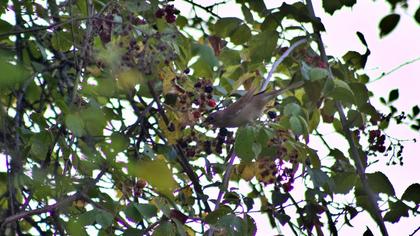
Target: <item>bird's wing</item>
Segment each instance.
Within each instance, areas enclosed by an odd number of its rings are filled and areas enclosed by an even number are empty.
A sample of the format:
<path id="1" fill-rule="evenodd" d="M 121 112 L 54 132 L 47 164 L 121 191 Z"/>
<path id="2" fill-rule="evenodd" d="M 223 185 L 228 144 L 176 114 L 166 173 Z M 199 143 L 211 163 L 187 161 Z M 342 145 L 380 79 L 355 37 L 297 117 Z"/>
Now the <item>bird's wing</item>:
<path id="1" fill-rule="evenodd" d="M 287 87 L 286 87 L 282 89 L 270 91 L 271 92 L 266 92 L 265 96 L 268 100 L 270 100 L 289 90 L 298 88 L 304 85 L 304 83 L 303 81 L 300 81 L 289 84 Z M 255 96 L 262 95 L 262 93 L 265 93 L 265 91 L 259 93 Z"/>
<path id="2" fill-rule="evenodd" d="M 247 91 L 248 92 L 241 97 L 235 102 L 228 106 L 225 110 L 227 112 L 229 112 L 229 114 L 238 113 L 245 105 L 251 101 L 253 97 L 256 90 L 256 88 L 254 87 Z"/>

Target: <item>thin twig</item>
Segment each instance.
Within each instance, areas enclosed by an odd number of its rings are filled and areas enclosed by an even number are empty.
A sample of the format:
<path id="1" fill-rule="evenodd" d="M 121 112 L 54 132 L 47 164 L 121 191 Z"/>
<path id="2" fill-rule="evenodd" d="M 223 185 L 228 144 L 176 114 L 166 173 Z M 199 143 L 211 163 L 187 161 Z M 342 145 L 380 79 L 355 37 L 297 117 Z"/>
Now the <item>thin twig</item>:
<path id="1" fill-rule="evenodd" d="M 221 17 L 213 12 L 212 9 L 215 6 L 221 4 L 225 3 L 224 2 L 220 3 L 217 3 L 211 6 L 206 7 L 196 3 L 192 0 L 186 0 L 184 1 L 190 4 L 195 7 L 197 7 L 205 11 L 209 14 L 217 18 L 218 19 L 222 18 Z"/>
<path id="2" fill-rule="evenodd" d="M 394 68 L 387 72 L 383 72 L 380 76 L 371 81 L 368 82 L 371 83 L 381 79 L 386 76 L 387 76 L 392 73 L 407 65 L 408 65 L 420 60 L 420 57 L 413 59 L 402 64 L 397 66 L 397 67 Z"/>
<path id="3" fill-rule="evenodd" d="M 264 81 L 264 83 L 261 88 L 261 92 L 265 90 L 273 74 L 277 68 L 281 63 L 295 48 L 304 43 L 308 40 L 304 39 L 300 39 L 302 40 L 299 40 L 292 45 L 284 52 L 280 58 L 275 61 L 272 67 Z"/>

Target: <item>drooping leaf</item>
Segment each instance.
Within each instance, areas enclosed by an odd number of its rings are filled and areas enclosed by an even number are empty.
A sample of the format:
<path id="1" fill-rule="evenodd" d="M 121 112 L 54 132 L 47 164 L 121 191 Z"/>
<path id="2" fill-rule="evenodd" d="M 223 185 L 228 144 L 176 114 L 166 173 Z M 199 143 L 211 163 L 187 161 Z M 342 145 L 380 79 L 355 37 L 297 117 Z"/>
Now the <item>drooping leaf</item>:
<path id="1" fill-rule="evenodd" d="M 389 203 L 390 207 L 390 211 L 387 212 L 384 216 L 384 220 L 393 223 L 395 223 L 399 221 L 401 217 L 407 217 L 409 216 L 408 212 L 410 208 L 404 203 L 402 201 L 392 202 L 390 201 Z"/>
<path id="2" fill-rule="evenodd" d="M 393 89 L 395 90 L 390 91 L 388 101 L 388 103 L 390 103 L 398 99 L 399 95 L 399 90 L 397 89 Z"/>
<path id="3" fill-rule="evenodd" d="M 420 185 L 419 183 L 415 183 L 411 185 L 404 191 L 404 192 L 401 199 L 404 200 L 408 201 L 412 201 L 417 204 L 420 204 L 420 197 L 419 199 L 420 193 Z"/>
<path id="4" fill-rule="evenodd" d="M 395 195 L 395 191 L 393 187 L 393 186 L 386 175 L 381 172 L 376 172 L 374 173 L 370 173 L 366 174 L 368 179 L 369 186 L 373 189 L 372 190 L 378 193 L 385 193 L 391 196 L 393 196 Z"/>
<path id="5" fill-rule="evenodd" d="M 379 25 L 380 31 L 380 35 L 381 37 L 385 36 L 391 32 L 397 25 L 400 19 L 400 15 L 398 14 L 394 13 L 386 16 L 380 21 Z"/>

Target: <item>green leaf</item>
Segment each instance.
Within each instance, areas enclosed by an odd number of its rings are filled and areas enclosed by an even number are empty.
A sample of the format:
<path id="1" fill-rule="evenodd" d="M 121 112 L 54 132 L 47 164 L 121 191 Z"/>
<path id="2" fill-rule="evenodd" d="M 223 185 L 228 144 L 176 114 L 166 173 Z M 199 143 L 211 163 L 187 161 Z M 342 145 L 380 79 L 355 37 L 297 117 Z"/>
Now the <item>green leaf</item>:
<path id="1" fill-rule="evenodd" d="M 125 229 L 123 234 L 121 235 L 126 236 L 136 236 L 141 235 L 143 231 L 135 228 L 127 228 L 129 229 Z"/>
<path id="2" fill-rule="evenodd" d="M 317 128 L 320 122 L 321 114 L 319 109 L 314 109 L 311 114 L 310 116 L 309 123 L 309 132 L 311 132 Z"/>
<path id="3" fill-rule="evenodd" d="M 310 72 L 309 77 L 311 81 L 314 81 L 326 78 L 328 75 L 328 70 L 327 70 L 323 68 L 315 67 L 316 68 L 311 68 Z"/>
<path id="4" fill-rule="evenodd" d="M 397 89 L 393 89 L 395 90 L 390 91 L 388 101 L 388 103 L 390 103 L 398 99 L 399 95 L 399 90 Z"/>
<path id="5" fill-rule="evenodd" d="M 232 211 L 232 209 L 226 206 L 221 206 L 220 208 L 216 210 L 209 213 L 203 220 L 209 224 L 213 225 L 217 223 L 220 219 L 222 217 L 226 215 L 231 213 Z"/>
<path id="6" fill-rule="evenodd" d="M 140 222 L 142 221 L 142 217 L 139 211 L 137 210 L 136 205 L 136 204 L 138 204 L 133 202 L 129 204 L 129 205 L 125 207 L 124 212 L 124 213 L 130 221 L 136 222 Z"/>
<path id="7" fill-rule="evenodd" d="M 334 192 L 337 193 L 345 194 L 349 193 L 351 189 L 355 186 L 357 179 L 357 177 L 355 173 L 351 172 L 337 172 L 332 178 L 333 181 L 335 185 L 334 186 Z"/>
<path id="8" fill-rule="evenodd" d="M 418 24 L 420 24 L 420 6 L 416 11 L 414 17 Z"/>
<path id="9" fill-rule="evenodd" d="M 173 197 L 173 191 L 177 186 L 177 185 L 174 179 L 171 171 L 168 167 L 164 157 L 159 155 L 156 159 L 152 160 L 143 160 L 136 163 L 128 166 L 128 171 L 129 173 L 145 180 L 159 192 L 163 193 L 168 197 Z"/>
<path id="10" fill-rule="evenodd" d="M 51 43 L 53 48 L 59 51 L 63 51 L 61 52 L 67 51 L 71 48 L 72 44 L 72 36 L 70 32 L 56 31 L 55 31 L 51 39 Z"/>
<path id="11" fill-rule="evenodd" d="M 254 21 L 253 16 L 249 8 L 248 8 L 244 3 L 241 7 L 242 12 L 246 21 L 247 22 L 252 24 Z"/>
<path id="12" fill-rule="evenodd" d="M 190 67 L 194 70 L 194 75 L 198 77 L 205 77 L 212 78 L 213 74 L 213 68 L 217 66 L 218 66 L 218 62 L 217 58 L 214 53 L 213 49 L 211 48 L 207 45 L 198 44 L 194 44 L 192 50 L 193 50 L 193 54 L 199 56 L 198 60 Z"/>
<path id="13" fill-rule="evenodd" d="M 335 11 L 341 9 L 343 5 L 340 0 L 322 0 L 322 5 L 325 11 L 330 14 L 332 15 Z"/>
<path id="14" fill-rule="evenodd" d="M 41 160 L 45 159 L 46 156 L 51 144 L 52 144 L 53 140 L 53 139 L 50 133 L 46 131 L 42 131 L 39 133 L 33 134 L 30 140 L 31 147 L 30 152 L 36 159 Z"/>
<path id="15" fill-rule="evenodd" d="M 70 219 L 66 224 L 66 229 L 68 234 L 69 232 L 69 235 L 73 235 L 88 236 L 88 234 L 83 226 L 78 220 L 74 219 Z"/>
<path id="16" fill-rule="evenodd" d="M 361 83 L 350 83 L 349 85 L 354 93 L 355 94 L 357 94 L 357 96 L 355 96 L 355 101 L 356 105 L 360 107 L 361 106 L 367 103 L 369 98 L 369 92 L 365 84 Z"/>
<path id="17" fill-rule="evenodd" d="M 411 185 L 405 190 L 405 191 L 402 196 L 402 200 L 411 201 L 412 201 L 416 204 L 420 204 L 420 197 L 419 199 L 420 193 L 420 185 L 419 183 L 415 183 Z"/>
<path id="18" fill-rule="evenodd" d="M 155 205 L 150 204 L 146 204 L 138 203 L 134 205 L 137 210 L 145 219 L 149 219 L 153 217 L 157 216 L 157 214 L 158 210 Z"/>
<path id="19" fill-rule="evenodd" d="M 370 173 L 366 174 L 367 176 L 368 181 L 369 185 L 372 189 L 374 191 L 378 193 L 383 193 L 393 196 L 395 195 L 395 191 L 391 183 L 386 175 L 385 175 L 381 172 L 376 172 L 374 173 Z"/>
<path id="20" fill-rule="evenodd" d="M 111 140 L 111 147 L 113 148 L 114 152 L 118 153 L 127 149 L 129 144 L 129 138 L 126 136 L 121 134 L 115 133 L 113 134 L 112 134 L 110 138 Z"/>
<path id="21" fill-rule="evenodd" d="M 318 169 L 308 168 L 308 174 L 310 175 L 315 188 L 319 188 L 321 187 L 328 191 L 332 191 L 333 187 L 333 183 L 330 178 L 325 172 L 320 169 Z"/>
<path id="22" fill-rule="evenodd" d="M 65 123 L 68 129 L 69 128 L 76 136 L 80 137 L 84 135 L 85 135 L 84 124 L 81 118 L 79 113 L 72 113 L 74 114 L 69 114 L 65 116 Z"/>
<path id="23" fill-rule="evenodd" d="M 233 44 L 239 45 L 243 44 L 249 40 L 252 35 L 251 32 L 250 28 L 245 24 L 242 24 L 236 29 L 230 37 Z"/>
<path id="24" fill-rule="evenodd" d="M 413 118 L 417 116 L 420 112 L 420 109 L 418 105 L 417 105 L 413 107 L 412 108 L 412 114 Z"/>
<path id="25" fill-rule="evenodd" d="M 284 112 L 283 114 L 287 116 L 298 116 L 301 112 L 301 108 L 298 104 L 294 103 L 288 103 L 284 108 Z"/>
<path id="26" fill-rule="evenodd" d="M 169 236 L 176 235 L 176 228 L 173 224 L 168 221 L 165 221 L 157 226 L 155 230 L 154 230 L 152 235 L 155 236 Z"/>
<path id="27" fill-rule="evenodd" d="M 385 36 L 391 32 L 397 25 L 400 19 L 400 15 L 398 14 L 393 13 L 386 16 L 380 21 L 379 25 L 380 31 L 380 35 L 381 37 Z"/>
<path id="28" fill-rule="evenodd" d="M 114 218 L 114 216 L 110 213 L 107 211 L 99 209 L 95 209 L 95 217 L 96 223 L 100 224 L 103 228 L 106 228 L 112 225 Z"/>
<path id="29" fill-rule="evenodd" d="M 107 122 L 107 121 L 104 114 L 100 108 L 93 106 L 89 106 L 81 111 L 80 113 L 80 117 L 81 117 L 84 123 L 84 127 L 88 134 L 94 136 L 98 136 L 103 135 L 103 131 L 106 126 Z"/>
<path id="30" fill-rule="evenodd" d="M 276 213 L 278 214 L 275 214 L 276 219 L 278 219 L 281 225 L 282 224 L 283 226 L 290 221 L 291 217 L 289 215 L 281 213 Z"/>
<path id="31" fill-rule="evenodd" d="M 253 63 L 256 63 L 261 62 L 264 60 L 268 60 L 272 57 L 277 45 L 278 37 L 278 33 L 275 31 L 263 31 L 257 35 L 252 37 L 250 41 L 249 42 L 249 55 Z"/>
<path id="32" fill-rule="evenodd" d="M 235 141 L 235 146 L 234 144 L 236 154 L 245 162 L 249 162 L 253 159 L 257 157 L 255 154 L 254 149 L 254 144 L 255 134 L 254 129 L 250 126 L 246 126 L 238 129 L 237 134 Z"/>
<path id="33" fill-rule="evenodd" d="M 234 17 L 225 17 L 227 18 L 222 18 L 217 21 L 214 27 L 215 33 L 218 36 L 222 38 L 225 38 L 230 36 L 239 26 L 242 22 L 242 20 L 238 18 Z"/>
<path id="34" fill-rule="evenodd" d="M 349 128 L 356 127 L 362 127 L 362 126 L 364 123 L 363 118 L 360 112 L 359 111 L 350 109 L 347 115 Z"/>
<path id="35" fill-rule="evenodd" d="M 250 7 L 250 9 L 258 13 L 258 15 L 262 17 L 262 16 L 266 15 L 267 8 L 266 7 L 264 1 L 247 1 Z"/>
<path id="36" fill-rule="evenodd" d="M 289 120 L 290 126 L 292 130 L 295 134 L 299 135 L 304 133 L 304 128 L 299 118 L 299 116 L 294 116 L 294 115 L 289 118 Z"/>
<path id="37" fill-rule="evenodd" d="M 29 78 L 29 71 L 26 70 L 26 68 L 20 65 L 16 65 L 13 59 L 8 57 L 1 51 L 0 52 L 0 69 L 1 73 L 0 78 L 0 90 L 9 88 L 15 85 L 20 83 Z"/>
<path id="38" fill-rule="evenodd" d="M 289 198 L 288 196 L 290 195 L 282 193 L 279 191 L 274 191 L 276 190 L 272 191 L 272 204 L 275 206 L 280 206 L 286 202 Z"/>
<path id="39" fill-rule="evenodd" d="M 333 98 L 344 102 L 353 103 L 354 101 L 354 94 L 350 87 L 347 83 L 343 81 L 338 79 L 334 79 L 333 81 L 332 79 L 333 85 L 333 90 L 329 93 L 327 95 Z M 328 84 L 328 83 L 329 82 L 325 83 Z"/>
<path id="40" fill-rule="evenodd" d="M 364 63 L 365 63 L 362 55 L 359 53 L 355 51 L 348 51 L 343 57 L 344 61 L 349 65 L 353 66 L 356 69 L 361 69 L 364 67 Z"/>
<path id="41" fill-rule="evenodd" d="M 390 211 L 387 212 L 384 217 L 384 220 L 393 223 L 395 223 L 399 221 L 401 217 L 407 217 L 409 216 L 408 212 L 410 208 L 404 203 L 402 201 L 392 202 L 390 201 L 389 203 L 390 207 Z"/>

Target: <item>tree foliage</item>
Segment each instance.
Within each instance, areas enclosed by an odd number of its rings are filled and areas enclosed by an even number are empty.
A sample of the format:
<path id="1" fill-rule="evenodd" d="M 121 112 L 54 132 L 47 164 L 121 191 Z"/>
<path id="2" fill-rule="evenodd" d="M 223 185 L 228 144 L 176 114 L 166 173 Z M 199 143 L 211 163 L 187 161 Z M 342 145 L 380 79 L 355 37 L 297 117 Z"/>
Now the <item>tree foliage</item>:
<path id="1" fill-rule="evenodd" d="M 250 213 L 257 211 L 268 216 L 272 227 L 279 225 L 286 226 L 297 235 L 327 232 L 337 236 L 339 221 L 351 226 L 351 221 L 360 211 L 368 211 L 386 236 L 385 221 L 396 223 L 402 217 L 418 214 L 419 183 L 413 184 L 399 197 L 385 173 L 367 171 L 373 156 L 388 154 L 390 163 L 402 163 L 403 142 L 389 137 L 384 132 L 392 121 L 399 123 L 408 118 L 413 129 L 420 130 L 419 107 L 415 106 L 407 117 L 391 104 L 400 96 L 397 89 L 390 92 L 388 99 L 381 98 L 381 102 L 392 110 L 389 114 L 382 114 L 369 102 L 373 94 L 366 88 L 369 78 L 363 71 L 370 52 L 362 33 L 356 33 L 366 49 L 365 53 L 350 51 L 342 57 L 326 55 L 320 34 L 325 28 L 313 11 L 311 2 L 283 3 L 271 10 L 261 1 L 238 1 L 243 16 L 222 18 L 215 13 L 215 7 L 222 7 L 223 3 L 206 6 L 187 0 L 183 1 L 193 10 L 194 16 L 187 16 L 168 1 L 93 1 L 89 0 L 33 2 L 16 0 L 0 3 L 0 10 L 14 12 L 14 19 L 0 19 L 0 122 L 1 152 L 5 159 L 7 172 L 0 172 L 0 234 L 86 235 L 93 231 L 103 235 L 192 235 L 196 234 L 221 235 L 254 235 L 257 229 L 268 226 L 257 225 Z M 209 113 L 227 106 L 242 94 L 241 90 L 259 87 L 267 78 L 268 68 L 283 55 L 287 56 L 275 70 L 268 89 L 278 89 L 294 81 L 304 81 L 304 86 L 286 94 L 268 105 L 262 120 L 237 129 L 213 129 L 202 122 Z M 318 129 L 321 125 L 332 126 L 348 143 L 348 148 L 325 143 L 330 162 L 323 163 L 310 141 L 317 137 L 324 140 Z M 398 22 L 399 15 L 391 14 L 380 21 L 381 35 L 389 34 Z M 352 6 L 357 1 L 324 1 L 324 9 L 330 14 L 344 6 Z M 304 196 L 296 196 L 293 189 L 301 178 L 305 192 Z M 341 194 L 353 196 L 356 202 L 340 202 L 334 197 Z M 234 188 L 232 182 L 246 187 Z"/>

